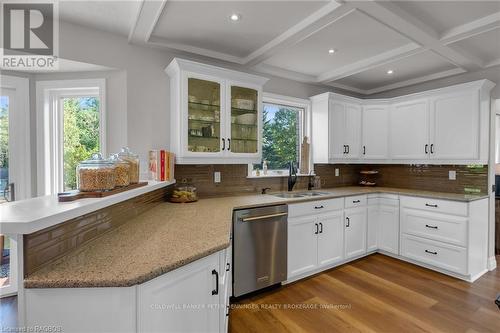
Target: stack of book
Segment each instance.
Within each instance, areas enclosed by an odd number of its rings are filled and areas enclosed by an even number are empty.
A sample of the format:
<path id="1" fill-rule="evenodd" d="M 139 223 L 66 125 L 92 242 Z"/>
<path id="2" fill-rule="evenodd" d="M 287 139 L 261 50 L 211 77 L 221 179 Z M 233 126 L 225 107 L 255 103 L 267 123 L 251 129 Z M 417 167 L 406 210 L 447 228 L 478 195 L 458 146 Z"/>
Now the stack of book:
<path id="1" fill-rule="evenodd" d="M 171 152 L 164 150 L 151 150 L 149 153 L 149 167 L 150 179 L 158 181 L 170 181 L 174 179 L 175 154 Z"/>

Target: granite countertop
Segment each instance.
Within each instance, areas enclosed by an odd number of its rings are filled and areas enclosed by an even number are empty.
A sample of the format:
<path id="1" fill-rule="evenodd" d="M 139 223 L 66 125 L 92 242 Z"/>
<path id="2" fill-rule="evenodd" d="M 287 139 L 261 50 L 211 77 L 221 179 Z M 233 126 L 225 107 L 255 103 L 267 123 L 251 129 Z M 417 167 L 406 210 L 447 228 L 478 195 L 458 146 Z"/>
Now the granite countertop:
<path id="1" fill-rule="evenodd" d="M 383 193 L 435 198 L 468 202 L 488 197 L 486 196 L 455 194 L 381 187 L 372 188 L 354 187 L 344 187 L 332 189 L 320 189 L 330 194 L 312 198 L 280 198 L 270 195 L 259 194 L 201 199 L 197 202 L 186 204 L 162 203 L 134 218 L 118 228 L 93 241 L 74 252 L 26 277 L 24 281 L 25 288 L 117 287 L 127 287 L 142 283 L 203 257 L 228 247 L 230 243 L 230 237 L 233 209 L 248 208 L 268 205 L 307 201 L 372 193 Z"/>

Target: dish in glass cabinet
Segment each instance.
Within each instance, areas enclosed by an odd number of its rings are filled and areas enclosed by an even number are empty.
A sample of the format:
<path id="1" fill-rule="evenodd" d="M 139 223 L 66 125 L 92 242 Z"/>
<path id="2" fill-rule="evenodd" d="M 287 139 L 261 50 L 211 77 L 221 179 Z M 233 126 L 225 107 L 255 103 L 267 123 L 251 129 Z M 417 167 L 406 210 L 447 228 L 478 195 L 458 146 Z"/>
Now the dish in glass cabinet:
<path id="1" fill-rule="evenodd" d="M 253 100 L 243 99 L 233 99 L 232 102 L 232 107 L 241 109 L 250 110 L 254 110 L 254 108 L 255 104 Z"/>
<path id="2" fill-rule="evenodd" d="M 236 117 L 236 123 L 244 125 L 250 125 L 255 124 L 257 115 L 253 113 L 247 113 Z"/>

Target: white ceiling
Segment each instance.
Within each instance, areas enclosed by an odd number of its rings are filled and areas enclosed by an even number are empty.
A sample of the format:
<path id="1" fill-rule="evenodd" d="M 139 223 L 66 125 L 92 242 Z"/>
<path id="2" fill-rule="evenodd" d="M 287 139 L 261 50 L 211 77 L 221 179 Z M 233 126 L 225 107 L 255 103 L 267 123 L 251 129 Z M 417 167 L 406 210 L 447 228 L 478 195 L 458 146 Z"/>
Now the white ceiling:
<path id="1" fill-rule="evenodd" d="M 62 20 L 128 36 L 131 43 L 176 50 L 235 63 L 261 72 L 313 83 L 331 85 L 366 95 L 466 72 L 474 72 L 500 65 L 500 0 L 482 1 L 304 1 L 266 1 L 262 0 L 244 1 L 142 0 L 118 1 L 67 1 L 61 1 L 60 11 Z M 243 18 L 236 23 L 229 20 L 231 13 L 239 13 Z M 388 68 L 395 70 L 393 75 L 386 74 Z M 332 47 L 337 51 L 332 55 L 327 52 Z"/>

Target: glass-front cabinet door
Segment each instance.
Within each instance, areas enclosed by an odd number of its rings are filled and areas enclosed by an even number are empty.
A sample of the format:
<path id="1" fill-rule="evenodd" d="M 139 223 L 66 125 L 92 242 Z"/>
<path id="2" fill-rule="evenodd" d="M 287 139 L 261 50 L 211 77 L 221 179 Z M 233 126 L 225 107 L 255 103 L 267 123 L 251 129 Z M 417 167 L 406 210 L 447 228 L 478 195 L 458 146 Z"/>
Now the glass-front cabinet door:
<path id="1" fill-rule="evenodd" d="M 221 124 L 221 83 L 192 77 L 188 77 L 187 81 L 187 103 L 188 107 L 187 120 L 187 151 L 191 153 L 221 153 L 221 135 L 222 131 Z"/>
<path id="2" fill-rule="evenodd" d="M 234 85 L 230 85 L 230 103 L 231 109 L 230 116 L 230 144 L 229 151 L 233 154 L 257 154 L 259 151 L 259 143 L 260 105 L 259 94 L 258 90 L 246 87 Z"/>

